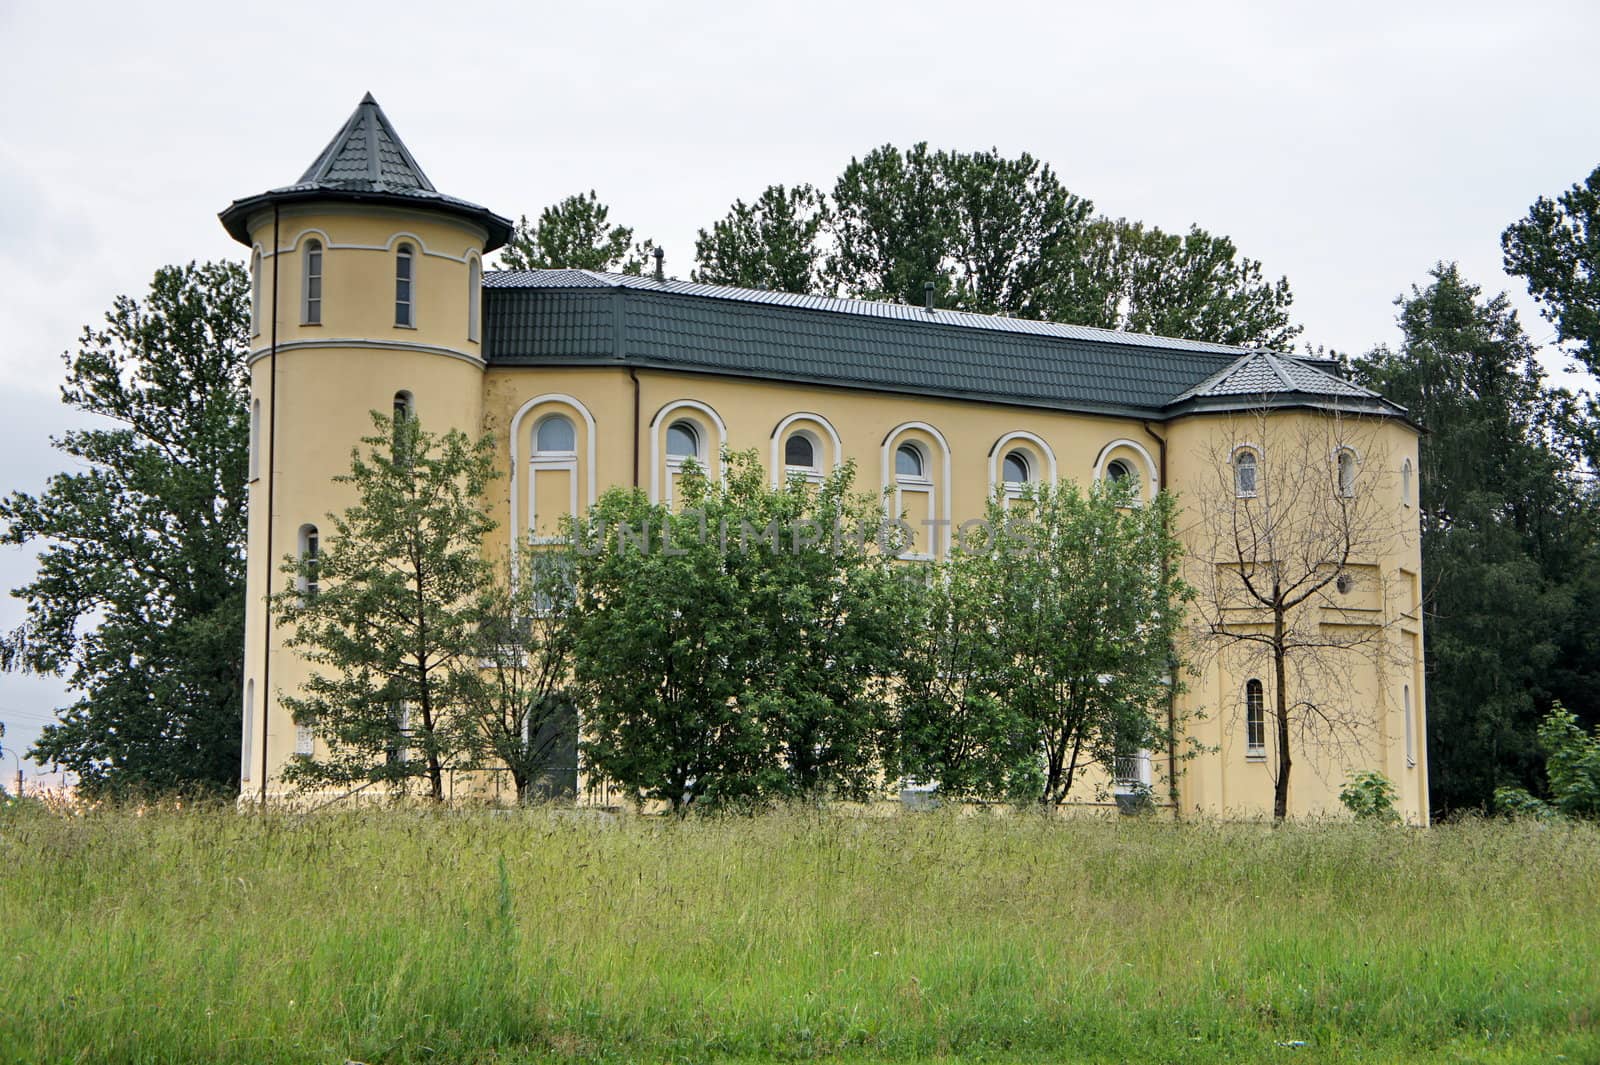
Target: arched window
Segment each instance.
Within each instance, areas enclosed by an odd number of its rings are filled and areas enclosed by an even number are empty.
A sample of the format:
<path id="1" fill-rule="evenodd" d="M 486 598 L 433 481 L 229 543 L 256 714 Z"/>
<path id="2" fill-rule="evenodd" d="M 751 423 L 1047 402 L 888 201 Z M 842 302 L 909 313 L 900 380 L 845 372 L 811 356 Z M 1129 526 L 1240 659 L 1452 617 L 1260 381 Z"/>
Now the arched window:
<path id="1" fill-rule="evenodd" d="M 298 539 L 298 556 L 300 563 L 300 575 L 297 582 L 303 605 L 316 598 L 320 590 L 320 541 L 317 527 L 311 524 L 307 524 L 300 527 Z"/>
<path id="2" fill-rule="evenodd" d="M 806 471 L 813 471 L 817 468 L 816 455 L 817 449 L 815 441 L 808 435 L 802 432 L 796 432 L 788 437 L 785 443 L 785 466 L 791 470 Z"/>
<path id="3" fill-rule="evenodd" d="M 1403 692 L 1404 734 L 1406 766 L 1410 768 L 1416 766 L 1414 731 L 1411 691 L 1409 685 L 1403 685 Z"/>
<path id="4" fill-rule="evenodd" d="M 576 451 L 576 433 L 572 421 L 564 415 L 554 414 L 546 417 L 538 423 L 535 433 L 535 453 L 568 453 Z"/>
<path id="5" fill-rule="evenodd" d="M 1130 464 L 1126 460 L 1118 458 L 1110 461 L 1105 468 L 1105 479 L 1114 484 L 1127 484 L 1136 489 L 1138 485 L 1137 475 Z"/>
<path id="6" fill-rule="evenodd" d="M 1261 681 L 1257 679 L 1250 679 L 1246 686 L 1246 757 L 1255 760 L 1264 760 L 1266 751 L 1264 690 Z"/>
<path id="7" fill-rule="evenodd" d="M 480 340 L 481 306 L 481 261 L 474 255 L 469 263 L 468 276 L 468 340 L 475 343 Z"/>
<path id="8" fill-rule="evenodd" d="M 1412 491 L 1413 467 L 1410 459 L 1404 459 L 1401 468 L 1401 500 L 1404 506 L 1412 506 Z"/>
<path id="9" fill-rule="evenodd" d="M 913 478 L 925 478 L 925 462 L 921 449 L 914 444 L 907 443 L 899 446 L 896 451 L 895 464 L 896 477 Z"/>
<path id="10" fill-rule="evenodd" d="M 313 237 L 306 242 L 303 253 L 304 278 L 303 283 L 303 306 L 302 323 L 308 325 L 317 325 L 322 323 L 323 251 L 323 244 Z"/>
<path id="11" fill-rule="evenodd" d="M 414 254 L 412 246 L 408 243 L 402 243 L 397 247 L 395 266 L 395 326 L 400 327 L 413 328 L 415 324 L 414 307 Z"/>
<path id="12" fill-rule="evenodd" d="M 1021 450 L 1013 450 L 1005 456 L 1003 464 L 1003 479 L 1009 485 L 1022 485 L 1032 480 L 1032 470 L 1029 456 Z"/>
<path id="13" fill-rule="evenodd" d="M 251 337 L 259 336 L 262 331 L 261 327 L 262 281 L 262 252 L 258 249 L 252 253 L 250 270 L 251 274 Z"/>
<path id="14" fill-rule="evenodd" d="M 1352 498 L 1355 494 L 1355 486 L 1357 463 L 1355 453 L 1347 449 L 1342 449 L 1337 452 L 1336 463 L 1338 490 L 1340 495 L 1345 498 Z"/>
<path id="15" fill-rule="evenodd" d="M 574 421 L 564 413 L 549 413 L 535 422 L 529 478 L 528 522 L 534 543 L 556 543 L 561 541 L 561 524 L 564 517 L 578 513 L 578 480 L 577 435 Z"/>
<path id="16" fill-rule="evenodd" d="M 402 390 L 396 392 L 393 399 L 393 419 L 396 423 L 412 418 L 414 414 L 414 396 L 408 391 Z"/>
<path id="17" fill-rule="evenodd" d="M 1258 488 L 1257 456 L 1252 450 L 1242 449 L 1236 452 L 1233 461 L 1236 495 L 1240 498 L 1251 498 L 1256 496 Z"/>
<path id="18" fill-rule="evenodd" d="M 675 460 L 679 463 L 686 459 L 700 459 L 702 454 L 701 449 L 701 437 L 698 427 L 686 420 L 679 420 L 669 426 L 666 433 L 666 452 L 670 463 Z"/>
<path id="19" fill-rule="evenodd" d="M 254 682 L 252 678 L 246 682 L 242 719 L 241 756 L 241 781 L 250 781 L 251 773 L 254 726 Z"/>
<path id="20" fill-rule="evenodd" d="M 261 417 L 261 403 L 260 399 L 254 399 L 251 404 L 249 428 L 249 455 L 248 462 L 249 480 L 253 481 L 260 477 Z"/>

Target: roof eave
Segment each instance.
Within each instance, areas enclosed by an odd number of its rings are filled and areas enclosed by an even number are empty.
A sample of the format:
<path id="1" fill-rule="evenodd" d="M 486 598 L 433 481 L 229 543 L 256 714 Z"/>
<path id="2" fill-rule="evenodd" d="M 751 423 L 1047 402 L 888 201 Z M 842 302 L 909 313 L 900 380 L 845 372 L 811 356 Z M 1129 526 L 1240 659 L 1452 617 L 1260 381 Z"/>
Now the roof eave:
<path id="1" fill-rule="evenodd" d="M 464 201 L 436 200 L 429 197 L 363 190 L 312 188 L 270 191 L 235 201 L 219 214 L 219 219 L 229 235 L 239 243 L 248 246 L 252 243 L 248 229 L 248 217 L 255 211 L 275 205 L 320 201 L 379 204 L 446 214 L 473 222 L 486 231 L 484 253 L 491 252 L 505 245 L 511 237 L 513 222 L 487 209 Z"/>

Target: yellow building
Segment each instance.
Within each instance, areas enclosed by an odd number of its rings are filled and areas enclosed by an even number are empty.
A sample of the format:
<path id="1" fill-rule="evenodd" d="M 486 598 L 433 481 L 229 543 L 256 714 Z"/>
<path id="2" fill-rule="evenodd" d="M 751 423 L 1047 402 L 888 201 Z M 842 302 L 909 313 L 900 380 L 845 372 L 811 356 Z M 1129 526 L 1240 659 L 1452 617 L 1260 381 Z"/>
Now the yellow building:
<path id="1" fill-rule="evenodd" d="M 283 555 L 317 551 L 319 525 L 353 501 L 333 478 L 347 469 L 351 447 L 370 430 L 369 412 L 408 403 L 430 428 L 492 434 L 506 477 L 497 483 L 498 555 L 513 537 L 547 533 L 611 485 L 634 485 L 669 501 L 680 465 L 691 458 L 717 471 L 721 448 L 758 449 L 776 478 L 794 471 L 821 473 L 847 458 L 918 530 L 910 559 L 942 558 L 962 520 L 981 516 L 986 500 L 1030 480 L 1132 478 L 1144 498 L 1165 488 L 1179 499 L 1198 632 L 1270 632 L 1270 611 L 1237 598 L 1241 572 L 1273 572 L 1286 581 L 1294 551 L 1338 573 L 1290 615 L 1291 627 L 1340 645 L 1312 675 L 1283 677 L 1295 700 L 1320 691 L 1292 736 L 1291 814 L 1334 812 L 1348 770 L 1376 768 L 1396 783 L 1407 820 L 1428 820 L 1416 496 L 1417 431 L 1400 408 L 1338 376 L 1330 363 L 1223 345 L 919 307 L 747 290 L 579 270 L 485 271 L 482 260 L 510 237 L 506 218 L 435 190 L 369 95 L 298 182 L 232 203 L 220 216 L 229 234 L 249 248 L 253 279 L 252 430 L 243 791 L 274 796 L 283 762 L 312 743 L 279 702 L 305 675 L 305 665 L 284 645 L 263 604 Z M 1143 782 L 1185 811 L 1247 816 L 1270 812 L 1279 750 L 1270 712 L 1280 681 L 1248 640 L 1197 641 L 1192 675 L 1173 708 L 1186 733 L 1177 751 L 1142 752 L 1083 790 L 1085 801 Z M 1327 552 L 1340 519 L 1362 526 Z M 1238 556 L 1240 527 L 1252 530 L 1250 557 Z"/>

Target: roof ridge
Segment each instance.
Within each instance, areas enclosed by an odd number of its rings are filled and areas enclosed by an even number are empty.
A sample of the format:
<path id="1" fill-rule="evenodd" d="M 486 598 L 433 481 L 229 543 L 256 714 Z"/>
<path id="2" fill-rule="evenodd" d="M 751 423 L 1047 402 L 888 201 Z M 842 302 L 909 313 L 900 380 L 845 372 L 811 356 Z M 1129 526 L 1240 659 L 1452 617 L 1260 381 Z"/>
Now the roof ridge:
<path id="1" fill-rule="evenodd" d="M 1281 364 L 1281 358 L 1271 351 L 1264 351 L 1260 353 L 1265 357 L 1268 364 L 1285 388 L 1292 392 L 1298 390 L 1298 385 L 1291 378 Z"/>
<path id="2" fill-rule="evenodd" d="M 891 318 L 929 324 L 1040 336 L 1053 336 L 1138 347 L 1153 347 L 1183 350 L 1192 354 L 1234 358 L 1248 357 L 1260 352 L 1234 345 L 1060 322 L 941 308 L 930 314 L 920 306 L 895 302 L 787 292 L 666 279 L 659 282 L 649 275 L 622 274 L 578 268 L 544 268 L 532 270 L 505 270 L 485 271 L 486 282 L 496 274 L 529 277 L 535 283 L 500 287 L 556 287 L 540 277 L 571 270 L 608 285 L 644 291 L 822 311 Z"/>

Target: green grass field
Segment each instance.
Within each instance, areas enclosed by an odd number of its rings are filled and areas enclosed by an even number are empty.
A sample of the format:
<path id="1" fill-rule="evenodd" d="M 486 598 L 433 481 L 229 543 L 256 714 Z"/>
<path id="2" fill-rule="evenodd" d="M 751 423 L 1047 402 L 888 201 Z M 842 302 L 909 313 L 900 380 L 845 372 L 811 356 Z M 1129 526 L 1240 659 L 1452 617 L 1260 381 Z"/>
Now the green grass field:
<path id="1" fill-rule="evenodd" d="M 1125 1062 L 1590 1062 L 1600 1060 L 1600 830 L 1482 823 L 1420 831 L 1333 824 L 1283 827 L 935 814 L 874 818 L 805 811 L 726 819 L 591 818 L 558 811 L 378 812 L 267 817 L 216 810 L 59 815 L 17 806 L 0 813 L 0 1062 L 446 1062 L 747 1060 Z"/>

